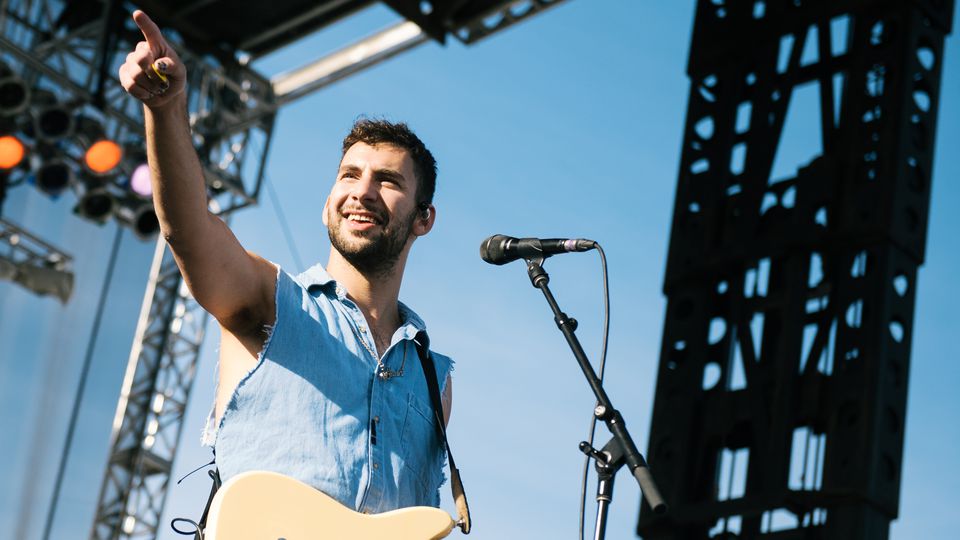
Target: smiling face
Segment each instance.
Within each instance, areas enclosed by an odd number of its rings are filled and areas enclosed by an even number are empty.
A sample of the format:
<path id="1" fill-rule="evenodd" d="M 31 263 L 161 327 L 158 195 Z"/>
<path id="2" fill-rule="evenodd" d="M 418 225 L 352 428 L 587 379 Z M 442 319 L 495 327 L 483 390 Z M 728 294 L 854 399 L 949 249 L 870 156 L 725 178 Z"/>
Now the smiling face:
<path id="1" fill-rule="evenodd" d="M 406 253 L 414 238 L 427 233 L 433 222 L 432 206 L 427 217 L 419 212 L 416 204 L 418 182 L 414 170 L 414 164 L 406 150 L 390 144 L 370 145 L 360 141 L 349 148 L 342 158 L 335 183 L 324 207 L 323 221 L 327 226 L 331 244 L 340 255 L 363 274 L 383 275 L 393 270 L 399 258 Z"/>

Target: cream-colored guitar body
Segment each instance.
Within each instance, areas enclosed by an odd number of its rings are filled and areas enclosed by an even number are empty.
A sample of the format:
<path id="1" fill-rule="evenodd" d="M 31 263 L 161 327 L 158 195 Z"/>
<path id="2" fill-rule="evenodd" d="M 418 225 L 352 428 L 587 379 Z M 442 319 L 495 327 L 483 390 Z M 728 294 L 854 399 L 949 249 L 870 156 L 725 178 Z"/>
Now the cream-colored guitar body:
<path id="1" fill-rule="evenodd" d="M 230 479 L 220 487 L 211 505 L 207 523 L 206 540 L 415 540 L 439 539 L 447 536 L 455 525 L 450 515 L 440 509 L 429 507 L 411 507 L 380 514 L 362 514 L 346 507 L 325 494 L 304 483 L 281 474 L 263 471 L 253 471 L 240 474 Z"/>

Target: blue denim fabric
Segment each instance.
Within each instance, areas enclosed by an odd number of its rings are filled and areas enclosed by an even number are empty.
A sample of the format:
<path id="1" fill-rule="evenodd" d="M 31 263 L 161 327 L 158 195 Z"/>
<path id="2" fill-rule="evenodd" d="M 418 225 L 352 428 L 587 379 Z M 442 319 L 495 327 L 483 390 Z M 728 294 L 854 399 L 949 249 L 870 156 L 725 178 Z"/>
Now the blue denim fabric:
<path id="1" fill-rule="evenodd" d="M 374 341 L 361 311 L 319 264 L 295 278 L 279 270 L 276 290 L 277 319 L 256 365 L 237 386 L 215 433 L 207 434 L 214 442 L 217 466 L 224 481 L 247 470 L 270 470 L 297 478 L 358 511 L 376 513 L 413 505 L 439 506 L 439 488 L 444 481 L 445 451 L 436 434 L 428 390 L 413 339 L 424 326 L 423 320 L 403 304 L 399 305 L 402 322 L 382 360 L 391 371 L 403 370 L 403 375 L 384 380 L 376 375 L 378 362 L 360 340 L 375 351 Z M 449 358 L 432 352 L 441 391 L 453 364 Z"/>

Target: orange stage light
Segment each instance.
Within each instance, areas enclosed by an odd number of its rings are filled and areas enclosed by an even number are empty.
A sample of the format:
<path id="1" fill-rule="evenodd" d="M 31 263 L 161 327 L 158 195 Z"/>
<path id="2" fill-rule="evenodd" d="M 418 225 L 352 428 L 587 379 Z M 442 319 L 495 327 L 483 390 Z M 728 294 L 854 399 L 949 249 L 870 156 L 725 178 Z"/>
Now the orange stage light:
<path id="1" fill-rule="evenodd" d="M 19 139 L 11 135 L 0 136 L 0 170 L 10 169 L 17 166 L 22 160 L 26 152 L 24 145 Z"/>
<path id="2" fill-rule="evenodd" d="M 93 172 L 99 174 L 104 174 L 113 170 L 121 161 L 123 154 L 121 147 L 114 141 L 103 139 L 92 144 L 86 152 L 84 156 L 84 164 Z"/>

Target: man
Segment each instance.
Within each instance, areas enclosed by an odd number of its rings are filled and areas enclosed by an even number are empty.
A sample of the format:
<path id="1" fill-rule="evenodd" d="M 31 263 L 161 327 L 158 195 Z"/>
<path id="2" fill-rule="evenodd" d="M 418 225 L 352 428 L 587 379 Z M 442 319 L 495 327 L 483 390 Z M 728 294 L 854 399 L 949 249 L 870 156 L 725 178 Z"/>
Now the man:
<path id="1" fill-rule="evenodd" d="M 430 232 L 436 216 L 432 202 L 436 173 L 436 162 L 420 140 L 402 124 L 360 119 L 345 140 L 337 177 L 323 208 L 323 222 L 327 226 L 332 247 L 326 270 L 318 265 L 293 278 L 272 263 L 243 249 L 226 225 L 207 210 L 207 193 L 187 122 L 184 65 L 147 15 L 138 10 L 132 16 L 145 38 L 127 58 L 118 75 L 128 93 L 143 102 L 148 156 L 152 174 L 154 199 L 161 230 L 195 299 L 219 321 L 222 331 L 216 399 L 204 440 L 215 447 L 217 466 L 224 481 L 246 470 L 272 470 L 303 480 L 355 510 L 374 513 L 412 505 L 438 505 L 444 454 L 432 420 L 432 407 L 414 338 L 425 326 L 413 311 L 397 301 L 406 260 L 414 239 Z M 451 402 L 450 359 L 433 353 L 446 419 Z"/>

